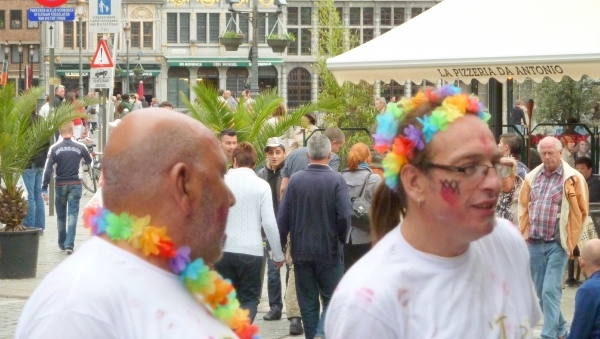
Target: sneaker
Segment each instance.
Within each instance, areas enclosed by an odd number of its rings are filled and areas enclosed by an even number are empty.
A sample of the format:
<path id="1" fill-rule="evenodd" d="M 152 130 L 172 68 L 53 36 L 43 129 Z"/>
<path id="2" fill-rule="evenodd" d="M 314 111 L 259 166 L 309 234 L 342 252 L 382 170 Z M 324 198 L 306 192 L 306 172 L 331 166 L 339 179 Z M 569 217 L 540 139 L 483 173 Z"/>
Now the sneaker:
<path id="1" fill-rule="evenodd" d="M 293 317 L 289 319 L 290 321 L 289 334 L 292 335 L 300 335 L 304 333 L 304 328 L 303 330 L 302 322 L 300 317 Z"/>
<path id="2" fill-rule="evenodd" d="M 282 315 L 282 314 L 281 310 L 275 307 L 272 307 L 267 314 L 264 315 L 263 319 L 266 321 L 270 321 L 277 320 L 281 319 Z"/>
<path id="3" fill-rule="evenodd" d="M 74 251 L 73 249 L 69 248 L 67 248 L 66 251 L 67 255 L 69 255 L 73 253 Z"/>
<path id="4" fill-rule="evenodd" d="M 61 251 L 65 251 L 65 248 L 63 246 L 59 246 L 59 248 Z"/>

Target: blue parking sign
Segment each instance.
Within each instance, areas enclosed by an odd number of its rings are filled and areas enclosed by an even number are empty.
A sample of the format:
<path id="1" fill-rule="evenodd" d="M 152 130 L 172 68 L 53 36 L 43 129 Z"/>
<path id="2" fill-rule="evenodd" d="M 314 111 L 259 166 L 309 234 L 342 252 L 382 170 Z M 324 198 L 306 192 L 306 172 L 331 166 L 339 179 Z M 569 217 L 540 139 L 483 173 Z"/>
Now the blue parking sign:
<path id="1" fill-rule="evenodd" d="M 111 0 L 98 0 L 98 15 L 112 15 L 111 13 L 112 11 Z"/>

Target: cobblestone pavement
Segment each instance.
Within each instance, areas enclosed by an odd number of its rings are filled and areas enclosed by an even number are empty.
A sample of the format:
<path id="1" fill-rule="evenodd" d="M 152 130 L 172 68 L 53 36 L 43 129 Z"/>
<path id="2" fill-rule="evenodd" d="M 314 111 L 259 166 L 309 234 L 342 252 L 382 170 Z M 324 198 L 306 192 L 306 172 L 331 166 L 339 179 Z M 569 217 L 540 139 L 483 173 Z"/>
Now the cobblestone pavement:
<path id="1" fill-rule="evenodd" d="M 67 257 L 66 253 L 59 250 L 57 243 L 56 216 L 46 216 L 46 230 L 44 236 L 40 238 L 37 275 L 35 278 L 18 280 L 0 280 L 0 339 L 6 339 L 13 338 L 19 315 L 27 299 L 45 276 L 63 260 Z M 263 315 L 268 311 L 268 298 L 265 278 L 263 292 L 255 322 L 259 327 L 262 338 L 267 339 L 301 338 L 305 336 L 292 336 L 288 335 L 289 322 L 286 320 L 285 311 L 281 320 L 267 322 L 262 319 Z M 574 308 L 574 300 L 576 288 L 566 287 L 563 291 L 563 295 L 561 307 L 565 318 L 569 323 L 572 319 Z M 89 237 L 80 220 L 78 226 L 75 244 L 75 251 Z M 93 195 L 86 191 L 81 200 L 80 217 L 84 207 Z M 534 331 L 534 338 L 540 338 L 541 325 L 537 325 Z M 48 213 L 48 205 L 45 212 Z M 282 282 L 286 277 L 282 276 Z"/>

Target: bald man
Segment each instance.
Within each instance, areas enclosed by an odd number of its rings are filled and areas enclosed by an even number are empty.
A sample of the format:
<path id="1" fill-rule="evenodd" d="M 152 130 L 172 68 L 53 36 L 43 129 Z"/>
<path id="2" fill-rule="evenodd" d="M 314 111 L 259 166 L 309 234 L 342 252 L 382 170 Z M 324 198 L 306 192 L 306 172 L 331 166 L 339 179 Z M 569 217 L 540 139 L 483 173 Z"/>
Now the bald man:
<path id="1" fill-rule="evenodd" d="M 164 258 L 145 255 L 125 240 L 114 241 L 105 234 L 91 237 L 78 251 L 49 274 L 29 299 L 21 315 L 16 335 L 18 339 L 59 338 L 237 338 L 229 328 L 212 316 L 212 312 L 192 296 L 172 271 Z M 113 130 L 102 160 L 104 205 L 111 213 L 120 214 L 126 212 L 131 216 L 150 217 L 150 225 L 164 228 L 176 247 L 189 246 L 191 260 L 201 258 L 211 266 L 220 259 L 226 237 L 224 233 L 229 209 L 236 201 L 225 183 L 226 159 L 214 134 L 194 119 L 182 114 L 171 114 L 162 108 L 149 108 L 130 113 Z"/>
<path id="2" fill-rule="evenodd" d="M 582 248 L 580 252 L 579 263 L 582 271 L 587 280 L 579 288 L 576 294 L 575 301 L 575 311 L 568 339 L 593 338 L 600 338 L 600 243 L 600 239 L 591 239 Z"/>

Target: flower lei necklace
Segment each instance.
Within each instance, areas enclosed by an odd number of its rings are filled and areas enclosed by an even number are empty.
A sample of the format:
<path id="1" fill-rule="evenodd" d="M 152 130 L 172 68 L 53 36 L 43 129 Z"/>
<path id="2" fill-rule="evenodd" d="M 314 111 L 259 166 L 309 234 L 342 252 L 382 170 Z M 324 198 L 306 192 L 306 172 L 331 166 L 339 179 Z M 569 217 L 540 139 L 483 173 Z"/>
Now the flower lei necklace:
<path id="1" fill-rule="evenodd" d="M 216 271 L 212 270 L 199 258 L 192 261 L 189 256 L 191 249 L 187 245 L 176 249 L 174 244 L 166 234 L 166 228 L 160 228 L 150 225 L 150 217 L 138 218 L 127 213 L 115 214 L 104 208 L 87 207 L 84 212 L 84 226 L 89 229 L 93 235 L 107 234 L 114 241 L 126 241 L 147 256 L 161 257 L 167 259 L 170 267 L 175 274 L 179 275 L 180 279 L 189 291 L 195 296 L 198 301 L 208 307 L 216 318 L 233 330 L 240 339 L 260 339 L 257 326 L 251 324 L 248 310 L 241 309 L 239 302 L 236 298 L 236 291 L 229 281 L 222 278 Z"/>
<path id="2" fill-rule="evenodd" d="M 425 143 L 429 143 L 437 132 L 447 130 L 449 123 L 467 114 L 473 114 L 485 122 L 490 119 L 490 114 L 483 111 L 483 105 L 479 103 L 477 97 L 461 94 L 461 89 L 452 85 L 446 85 L 435 91 L 428 89 L 424 92 L 420 91 L 417 95 L 409 99 L 405 98 L 401 100 L 399 105 L 388 105 L 386 112 L 377 116 L 377 126 L 376 133 L 372 135 L 375 142 L 374 149 L 382 154 L 387 153 L 382 163 L 386 185 L 392 189 L 397 189 L 399 173 L 403 166 L 413 159 L 416 152 L 425 149 Z M 420 106 L 428 102 L 437 105 L 431 114 L 416 118 L 419 124 L 410 124 L 398 135 L 398 128 L 401 121 L 407 114 L 412 112 Z"/>

